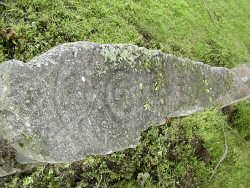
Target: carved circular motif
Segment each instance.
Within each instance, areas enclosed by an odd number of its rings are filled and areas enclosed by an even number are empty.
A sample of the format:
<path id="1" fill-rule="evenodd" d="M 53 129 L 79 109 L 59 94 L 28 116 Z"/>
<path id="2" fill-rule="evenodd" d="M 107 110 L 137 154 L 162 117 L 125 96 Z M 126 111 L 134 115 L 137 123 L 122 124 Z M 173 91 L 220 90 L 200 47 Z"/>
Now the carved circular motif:
<path id="1" fill-rule="evenodd" d="M 132 73 L 128 72 L 125 70 L 118 69 L 113 72 L 113 74 L 110 74 L 106 81 L 105 82 L 105 92 L 104 96 L 105 104 L 109 114 L 114 122 L 119 123 L 123 122 L 123 123 L 134 116 L 133 111 L 134 113 L 134 108 L 136 107 L 135 102 L 139 99 L 137 88 L 136 89 L 137 83 L 136 85 L 137 80 L 134 78 Z"/>

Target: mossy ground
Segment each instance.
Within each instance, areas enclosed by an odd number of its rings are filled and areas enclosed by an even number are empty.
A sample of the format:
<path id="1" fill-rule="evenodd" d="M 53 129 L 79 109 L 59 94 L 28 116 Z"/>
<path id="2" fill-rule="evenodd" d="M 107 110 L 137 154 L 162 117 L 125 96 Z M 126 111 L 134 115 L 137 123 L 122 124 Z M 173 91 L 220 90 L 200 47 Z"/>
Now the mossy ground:
<path id="1" fill-rule="evenodd" d="M 71 0 L 67 1 L 57 0 L 20 0 L 18 1 L 8 1 L 7 7 L 0 7 L 0 28 L 13 28 L 18 35 L 23 35 L 23 39 L 18 39 L 19 48 L 17 48 L 9 41 L 0 40 L 0 62 L 13 58 L 26 61 L 56 45 L 66 42 L 83 40 L 101 43 L 131 43 L 153 49 L 158 49 L 182 57 L 186 57 L 216 66 L 232 67 L 238 64 L 250 61 L 250 0 L 232 1 L 199 0 L 195 1 L 180 0 L 176 1 L 154 0 L 141 1 L 137 0 L 115 0 L 89 1 Z M 91 156 L 82 161 L 71 164 L 49 165 L 40 166 L 31 171 L 0 179 L 0 187 L 137 187 L 141 186 L 148 187 L 250 187 L 250 102 L 241 102 L 240 104 L 229 107 L 223 109 L 223 113 L 217 109 L 212 109 L 186 117 L 167 121 L 166 125 L 154 126 L 142 134 L 141 144 L 136 148 L 114 153 L 106 156 Z M 225 150 L 225 136 L 229 146 L 227 157 L 221 164 L 213 180 L 209 181 L 212 172 Z"/>

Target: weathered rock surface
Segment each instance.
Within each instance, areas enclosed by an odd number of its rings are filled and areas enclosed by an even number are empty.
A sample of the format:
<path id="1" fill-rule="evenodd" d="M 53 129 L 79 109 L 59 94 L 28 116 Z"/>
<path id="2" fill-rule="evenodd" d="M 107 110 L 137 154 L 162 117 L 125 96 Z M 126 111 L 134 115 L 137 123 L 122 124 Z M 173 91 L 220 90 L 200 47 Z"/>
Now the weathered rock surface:
<path id="1" fill-rule="evenodd" d="M 155 122 L 161 123 L 166 117 L 187 115 L 215 105 L 224 106 L 250 97 L 250 64 L 246 64 L 238 68 L 231 69 L 208 66 L 202 63 L 180 58 L 157 51 L 150 50 L 132 45 L 103 45 L 86 42 L 77 42 L 73 43 L 67 43 L 54 48 L 26 63 L 15 60 L 0 63 L 0 136 L 7 140 L 11 146 L 17 150 L 18 154 L 17 160 L 22 163 L 43 162 L 55 163 L 62 162 L 71 162 L 83 159 L 86 155 L 97 154 L 106 154 L 126 148 L 134 147 L 138 144 L 141 132 Z"/>

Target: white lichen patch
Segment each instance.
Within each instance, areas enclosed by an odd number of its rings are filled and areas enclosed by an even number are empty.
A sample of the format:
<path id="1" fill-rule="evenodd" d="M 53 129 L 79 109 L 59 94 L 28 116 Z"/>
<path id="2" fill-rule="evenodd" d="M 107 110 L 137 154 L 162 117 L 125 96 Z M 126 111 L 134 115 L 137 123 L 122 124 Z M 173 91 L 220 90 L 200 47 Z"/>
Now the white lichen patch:
<path id="1" fill-rule="evenodd" d="M 249 78 L 245 76 L 246 77 L 242 77 L 241 80 L 246 83 L 247 81 L 248 83 Z"/>
<path id="2" fill-rule="evenodd" d="M 84 76 L 82 76 L 81 79 L 85 84 L 86 80 Z"/>
<path id="3" fill-rule="evenodd" d="M 133 69 L 135 63 L 142 63 L 138 60 L 139 56 L 140 58 L 145 60 L 150 58 L 156 52 L 152 50 L 148 50 L 144 48 L 133 45 L 120 45 L 114 46 L 106 45 L 102 45 L 101 48 L 100 54 L 104 56 L 106 62 L 107 61 L 115 62 L 115 63 L 123 61 L 130 65 Z"/>
<path id="4" fill-rule="evenodd" d="M 142 90 L 144 89 L 144 84 L 142 83 L 139 84 L 139 89 Z"/>

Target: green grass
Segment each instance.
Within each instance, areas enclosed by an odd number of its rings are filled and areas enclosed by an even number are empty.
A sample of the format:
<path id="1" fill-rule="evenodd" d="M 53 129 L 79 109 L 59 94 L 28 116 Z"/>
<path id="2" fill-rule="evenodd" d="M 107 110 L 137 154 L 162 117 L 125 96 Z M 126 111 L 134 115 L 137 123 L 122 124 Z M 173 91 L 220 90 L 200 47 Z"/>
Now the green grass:
<path id="1" fill-rule="evenodd" d="M 0 28 L 13 28 L 18 35 L 23 35 L 23 39 L 18 40 L 20 48 L 16 49 L 7 41 L 0 40 L 0 62 L 13 58 L 24 61 L 28 61 L 34 57 L 61 43 L 83 40 L 101 43 L 132 43 L 152 49 L 158 49 L 182 57 L 186 57 L 215 66 L 233 67 L 239 64 L 250 61 L 250 0 L 233 1 L 199 0 L 195 1 L 183 0 L 146 0 L 104 0 L 100 1 L 90 0 L 15 0 L 9 1 L 6 8 L 0 6 Z M 141 144 L 135 149 L 130 149 L 105 156 L 91 156 L 82 161 L 71 164 L 51 165 L 44 165 L 27 172 L 8 177 L 0 180 L 0 187 L 140 187 L 144 183 L 145 187 L 250 187 L 250 107 L 249 102 L 244 102 L 234 106 L 225 115 L 215 108 L 183 118 L 178 118 L 166 125 L 154 126 L 142 134 Z M 223 126 L 229 147 L 229 152 L 226 158 L 221 164 L 212 182 L 208 182 L 212 172 L 225 150 Z M 198 141 L 199 145 L 204 150 L 199 150 L 193 141 Z M 138 174 L 145 178 L 138 180 Z M 149 178 L 145 177 L 148 172 Z"/>

